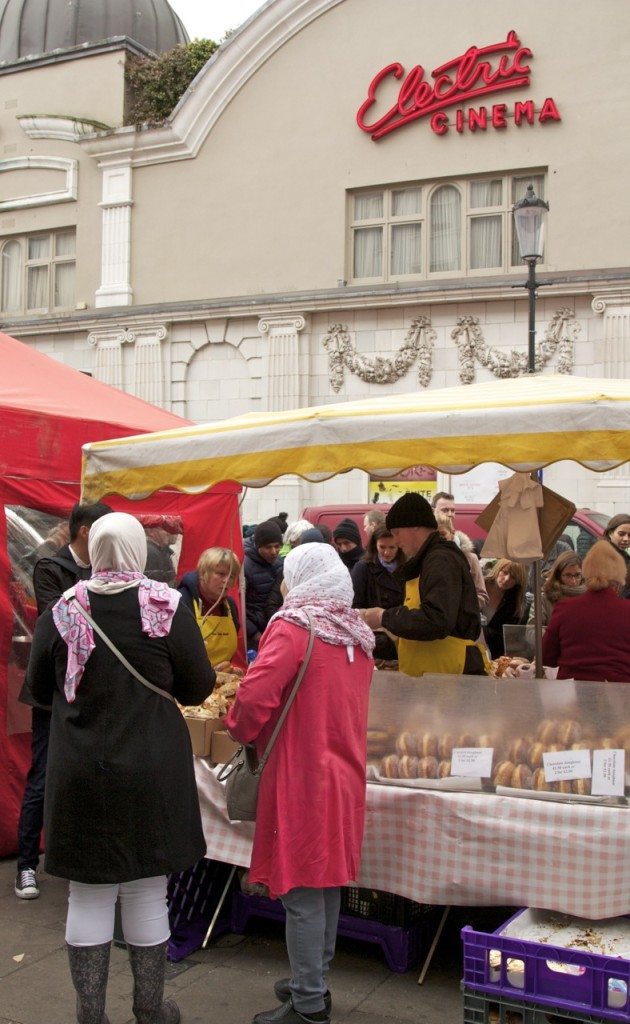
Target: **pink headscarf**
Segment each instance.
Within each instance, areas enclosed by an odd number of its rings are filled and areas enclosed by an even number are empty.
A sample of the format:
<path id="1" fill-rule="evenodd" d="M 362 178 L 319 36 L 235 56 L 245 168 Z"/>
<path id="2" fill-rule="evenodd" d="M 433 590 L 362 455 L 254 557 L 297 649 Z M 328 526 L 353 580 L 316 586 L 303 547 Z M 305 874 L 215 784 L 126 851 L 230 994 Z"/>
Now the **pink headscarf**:
<path id="1" fill-rule="evenodd" d="M 88 547 L 93 573 L 89 581 L 81 581 L 65 593 L 54 606 L 52 612 L 54 622 L 68 649 L 68 657 L 64 691 L 69 704 L 73 702 L 87 662 L 95 646 L 92 626 L 84 617 L 72 596 L 76 596 L 78 604 L 90 612 L 89 592 L 115 593 L 137 587 L 143 632 L 152 638 L 169 635 L 174 614 L 181 595 L 163 583 L 148 579 L 141 571 L 146 563 L 147 551 L 144 529 L 134 517 L 125 513 L 109 513 L 94 523 L 90 529 Z"/>
<path id="2" fill-rule="evenodd" d="M 374 634 L 364 622 L 356 609 L 352 608 L 354 593 L 350 574 L 331 545 L 320 543 L 307 543 L 296 546 L 286 557 L 284 563 L 284 580 L 288 590 L 283 606 L 269 621 L 281 618 L 309 629 L 308 611 L 313 619 L 315 635 L 329 644 L 359 646 L 370 656 L 375 644 Z"/>

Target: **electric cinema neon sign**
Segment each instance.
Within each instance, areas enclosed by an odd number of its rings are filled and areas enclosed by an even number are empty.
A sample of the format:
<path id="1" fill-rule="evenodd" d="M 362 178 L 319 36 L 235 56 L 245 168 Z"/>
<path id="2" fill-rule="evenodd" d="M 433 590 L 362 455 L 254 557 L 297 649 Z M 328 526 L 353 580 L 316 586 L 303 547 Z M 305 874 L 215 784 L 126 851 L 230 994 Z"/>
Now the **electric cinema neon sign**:
<path id="1" fill-rule="evenodd" d="M 406 74 L 403 65 L 398 62 L 391 63 L 378 72 L 370 84 L 367 95 L 356 115 L 357 125 L 375 141 L 415 120 L 429 118 L 430 129 L 437 135 L 444 135 L 453 128 L 458 132 L 507 128 L 510 116 L 516 125 L 561 121 L 554 99 L 547 97 L 538 111 L 532 99 L 518 100 L 510 105 L 504 102 L 463 107 L 463 105 L 512 90 L 529 87 L 531 70 L 528 61 L 534 55 L 529 48 L 522 46 L 514 30 L 510 30 L 505 40 L 479 48 L 473 45 L 462 54 L 434 69 L 430 76 L 432 82 L 425 78 L 425 69 L 418 64 Z M 374 105 L 382 106 L 393 79 L 403 79 L 396 101 L 386 112 L 370 123 L 367 119 Z M 456 108 L 450 119 L 447 109 Z"/>

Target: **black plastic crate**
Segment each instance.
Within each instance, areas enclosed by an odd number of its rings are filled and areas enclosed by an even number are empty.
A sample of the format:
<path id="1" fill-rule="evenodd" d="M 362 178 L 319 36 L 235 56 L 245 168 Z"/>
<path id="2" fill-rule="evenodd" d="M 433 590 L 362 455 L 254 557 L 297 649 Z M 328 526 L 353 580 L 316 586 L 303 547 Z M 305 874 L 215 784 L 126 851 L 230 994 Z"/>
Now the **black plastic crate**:
<path id="1" fill-rule="evenodd" d="M 610 1024 L 601 1017 L 570 1011 L 564 1008 L 558 1008 L 496 996 L 485 995 L 462 986 L 464 1009 L 463 1020 L 465 1024 Z"/>
<path id="2" fill-rule="evenodd" d="M 404 928 L 408 928 L 417 923 L 424 914 L 435 911 L 435 907 L 431 905 L 419 904 L 407 898 L 387 892 L 358 887 L 347 887 L 342 889 L 341 898 L 341 913 L 375 921 L 384 924 Z"/>

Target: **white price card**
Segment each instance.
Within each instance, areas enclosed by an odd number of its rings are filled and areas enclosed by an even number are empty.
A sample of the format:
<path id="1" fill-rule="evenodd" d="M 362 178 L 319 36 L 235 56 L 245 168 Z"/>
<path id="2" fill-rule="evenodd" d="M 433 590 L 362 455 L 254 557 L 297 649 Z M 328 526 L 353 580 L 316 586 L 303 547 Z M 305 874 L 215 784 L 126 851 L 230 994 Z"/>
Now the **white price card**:
<path id="1" fill-rule="evenodd" d="M 493 748 L 480 748 L 467 747 L 453 749 L 451 759 L 451 775 L 456 776 L 482 778 L 490 778 L 492 774 L 492 768 Z"/>
<path id="2" fill-rule="evenodd" d="M 624 796 L 625 749 L 598 749 L 593 751 L 593 766 L 591 792 L 593 795 L 618 796 Z"/>
<path id="3" fill-rule="evenodd" d="M 543 759 L 545 779 L 548 782 L 591 778 L 591 771 L 590 750 L 568 750 L 567 751 L 547 752 L 543 753 Z"/>

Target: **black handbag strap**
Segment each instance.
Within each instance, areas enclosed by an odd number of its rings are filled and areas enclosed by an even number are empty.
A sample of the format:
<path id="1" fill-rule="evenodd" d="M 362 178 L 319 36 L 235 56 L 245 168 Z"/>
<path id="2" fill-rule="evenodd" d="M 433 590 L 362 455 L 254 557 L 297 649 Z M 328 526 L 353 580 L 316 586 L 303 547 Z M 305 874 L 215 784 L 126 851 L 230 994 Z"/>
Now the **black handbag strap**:
<path id="1" fill-rule="evenodd" d="M 81 613 L 110 649 L 133 676 L 141 683 L 148 688 L 171 701 L 175 704 L 175 699 L 172 694 L 150 682 L 136 670 L 94 620 L 90 614 L 80 603 L 73 594 L 70 599 L 77 605 Z"/>
<path id="2" fill-rule="evenodd" d="M 293 687 L 286 701 L 283 709 L 256 769 L 256 774 L 261 774 L 277 738 L 279 732 L 286 718 L 287 714 L 299 688 L 309 663 L 314 643 L 314 623 L 310 614 L 306 612 L 309 623 L 309 639 L 304 659 L 296 677 Z"/>

